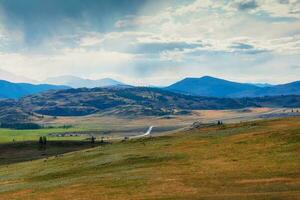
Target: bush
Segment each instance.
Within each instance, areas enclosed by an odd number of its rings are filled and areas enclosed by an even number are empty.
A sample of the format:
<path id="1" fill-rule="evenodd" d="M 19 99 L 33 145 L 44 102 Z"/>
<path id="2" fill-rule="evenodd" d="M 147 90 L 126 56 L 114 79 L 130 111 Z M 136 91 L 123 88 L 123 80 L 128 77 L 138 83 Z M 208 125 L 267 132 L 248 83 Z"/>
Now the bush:
<path id="1" fill-rule="evenodd" d="M 1 123 L 0 126 L 2 128 L 17 129 L 17 130 L 28 129 L 40 129 L 43 127 L 38 124 L 32 123 Z"/>

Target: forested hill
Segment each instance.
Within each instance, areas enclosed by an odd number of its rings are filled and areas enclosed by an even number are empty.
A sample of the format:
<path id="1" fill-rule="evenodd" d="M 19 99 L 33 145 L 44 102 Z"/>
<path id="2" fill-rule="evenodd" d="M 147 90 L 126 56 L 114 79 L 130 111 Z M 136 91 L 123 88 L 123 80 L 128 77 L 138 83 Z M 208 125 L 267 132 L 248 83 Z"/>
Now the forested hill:
<path id="1" fill-rule="evenodd" d="M 279 96 L 271 97 L 243 98 L 217 98 L 192 96 L 174 93 L 155 88 L 139 87 L 134 88 L 97 88 L 89 89 L 85 88 L 77 89 L 70 89 L 55 91 L 49 91 L 24 97 L 18 100 L 0 100 L 0 120 L 9 118 L 18 119 L 27 119 L 27 114 L 35 113 L 40 115 L 61 116 L 80 116 L 93 114 L 97 113 L 107 115 L 111 115 L 128 116 L 132 117 L 137 116 L 157 116 L 173 114 L 188 114 L 191 110 L 208 109 L 236 109 L 248 107 L 300 107 L 300 95 Z"/>

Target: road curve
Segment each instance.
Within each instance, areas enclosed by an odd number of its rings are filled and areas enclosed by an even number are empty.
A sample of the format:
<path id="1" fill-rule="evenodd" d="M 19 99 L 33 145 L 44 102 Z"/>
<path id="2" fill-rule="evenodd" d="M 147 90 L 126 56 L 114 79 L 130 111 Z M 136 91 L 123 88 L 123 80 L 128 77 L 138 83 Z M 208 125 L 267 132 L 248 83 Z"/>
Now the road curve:
<path id="1" fill-rule="evenodd" d="M 135 136 L 129 137 L 130 139 L 133 138 L 137 138 L 144 137 L 150 135 L 153 128 L 153 126 L 150 126 L 146 133 L 143 133 L 145 134 Z"/>
<path id="2" fill-rule="evenodd" d="M 146 133 L 140 135 L 132 136 L 118 137 L 107 139 L 110 140 L 116 140 L 125 139 L 123 138 L 127 139 L 131 139 L 140 138 L 150 135 L 154 126 L 150 126 Z"/>

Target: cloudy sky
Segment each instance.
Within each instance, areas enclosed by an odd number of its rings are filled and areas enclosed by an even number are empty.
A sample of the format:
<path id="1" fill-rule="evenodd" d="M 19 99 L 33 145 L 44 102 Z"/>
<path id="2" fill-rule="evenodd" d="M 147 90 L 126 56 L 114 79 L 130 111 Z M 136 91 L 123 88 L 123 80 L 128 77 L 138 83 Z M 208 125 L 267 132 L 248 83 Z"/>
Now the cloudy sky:
<path id="1" fill-rule="evenodd" d="M 282 83 L 296 80 L 300 80 L 300 0 L 156 0 L 24 0 L 0 0 L 0 73 L 9 72 L 21 76 L 40 81 L 50 77 L 64 75 L 71 75 L 95 79 L 109 77 L 132 84 L 143 85 L 165 85 L 185 77 L 197 77 L 208 75 L 243 82 L 259 82 Z"/>

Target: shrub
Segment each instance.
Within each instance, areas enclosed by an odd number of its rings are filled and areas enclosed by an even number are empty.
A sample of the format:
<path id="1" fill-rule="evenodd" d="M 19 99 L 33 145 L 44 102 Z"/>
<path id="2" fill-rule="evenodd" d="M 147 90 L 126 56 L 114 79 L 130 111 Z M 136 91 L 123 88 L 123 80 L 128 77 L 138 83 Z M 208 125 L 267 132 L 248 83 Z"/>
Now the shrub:
<path id="1" fill-rule="evenodd" d="M 43 127 L 38 124 L 32 123 L 1 123 L 0 126 L 2 128 L 17 129 L 17 130 L 28 129 L 40 129 Z"/>

